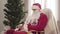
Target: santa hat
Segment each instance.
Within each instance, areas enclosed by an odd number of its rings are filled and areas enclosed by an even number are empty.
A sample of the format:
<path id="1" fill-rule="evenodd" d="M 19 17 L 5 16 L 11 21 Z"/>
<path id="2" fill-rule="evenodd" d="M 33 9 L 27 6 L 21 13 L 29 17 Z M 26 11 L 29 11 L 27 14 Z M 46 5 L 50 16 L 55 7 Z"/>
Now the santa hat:
<path id="1" fill-rule="evenodd" d="M 35 3 L 32 5 L 35 5 L 39 7 L 41 10 L 41 5 L 39 3 Z"/>

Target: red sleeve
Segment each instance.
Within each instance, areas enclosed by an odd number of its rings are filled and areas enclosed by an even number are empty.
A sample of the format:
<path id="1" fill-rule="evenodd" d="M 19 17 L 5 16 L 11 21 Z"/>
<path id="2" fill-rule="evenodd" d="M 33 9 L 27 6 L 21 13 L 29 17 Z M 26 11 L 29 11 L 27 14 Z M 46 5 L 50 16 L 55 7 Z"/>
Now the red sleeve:
<path id="1" fill-rule="evenodd" d="M 28 29 L 33 30 L 40 30 L 44 29 L 47 23 L 48 19 L 46 15 L 42 13 L 39 19 L 38 20 L 38 25 L 37 26 L 33 26 L 30 24 L 28 25 Z"/>
<path id="2" fill-rule="evenodd" d="M 47 16 L 44 14 L 43 13 L 39 19 L 37 28 L 40 30 L 44 29 L 47 24 L 48 20 Z"/>

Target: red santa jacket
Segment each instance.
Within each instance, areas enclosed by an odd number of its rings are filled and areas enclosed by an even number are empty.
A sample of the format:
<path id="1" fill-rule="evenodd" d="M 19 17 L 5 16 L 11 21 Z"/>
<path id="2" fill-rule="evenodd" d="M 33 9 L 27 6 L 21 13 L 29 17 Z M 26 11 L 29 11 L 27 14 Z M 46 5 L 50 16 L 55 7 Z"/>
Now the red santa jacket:
<path id="1" fill-rule="evenodd" d="M 46 25 L 47 25 L 48 19 L 46 15 L 42 13 L 41 13 L 39 18 L 38 21 L 38 25 L 34 26 L 30 24 L 28 24 L 28 30 L 30 31 L 31 30 L 42 31 L 43 31 Z"/>

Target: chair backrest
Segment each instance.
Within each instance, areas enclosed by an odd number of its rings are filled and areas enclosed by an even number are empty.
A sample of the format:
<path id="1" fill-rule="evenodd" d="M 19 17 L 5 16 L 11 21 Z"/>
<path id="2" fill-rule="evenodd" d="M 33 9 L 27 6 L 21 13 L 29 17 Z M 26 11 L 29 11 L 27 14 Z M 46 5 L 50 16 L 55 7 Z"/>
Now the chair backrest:
<path id="1" fill-rule="evenodd" d="M 47 16 L 49 20 L 52 16 L 52 13 L 50 9 L 46 8 L 42 10 L 44 14 L 45 13 Z"/>
<path id="2" fill-rule="evenodd" d="M 55 23 L 56 23 L 51 10 L 47 8 L 46 8 L 42 10 L 44 14 L 45 13 L 46 14 L 48 18 L 48 22 L 45 28 L 45 34 L 56 34 L 56 32 Z"/>

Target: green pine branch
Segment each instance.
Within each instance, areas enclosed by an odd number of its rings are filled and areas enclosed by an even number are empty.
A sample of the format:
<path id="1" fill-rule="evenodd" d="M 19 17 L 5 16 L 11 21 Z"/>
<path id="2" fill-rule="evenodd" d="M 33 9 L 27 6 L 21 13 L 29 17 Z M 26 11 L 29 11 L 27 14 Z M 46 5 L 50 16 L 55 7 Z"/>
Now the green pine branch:
<path id="1" fill-rule="evenodd" d="M 25 14 L 25 12 L 23 10 L 24 4 L 22 0 L 7 0 L 7 4 L 6 2 L 5 7 L 8 9 L 3 9 L 5 13 L 4 12 L 5 16 L 6 19 L 8 19 L 3 21 L 4 25 L 10 26 L 12 29 L 15 29 L 18 24 L 24 24 L 24 21 L 20 23 L 20 21 L 24 18 Z"/>

